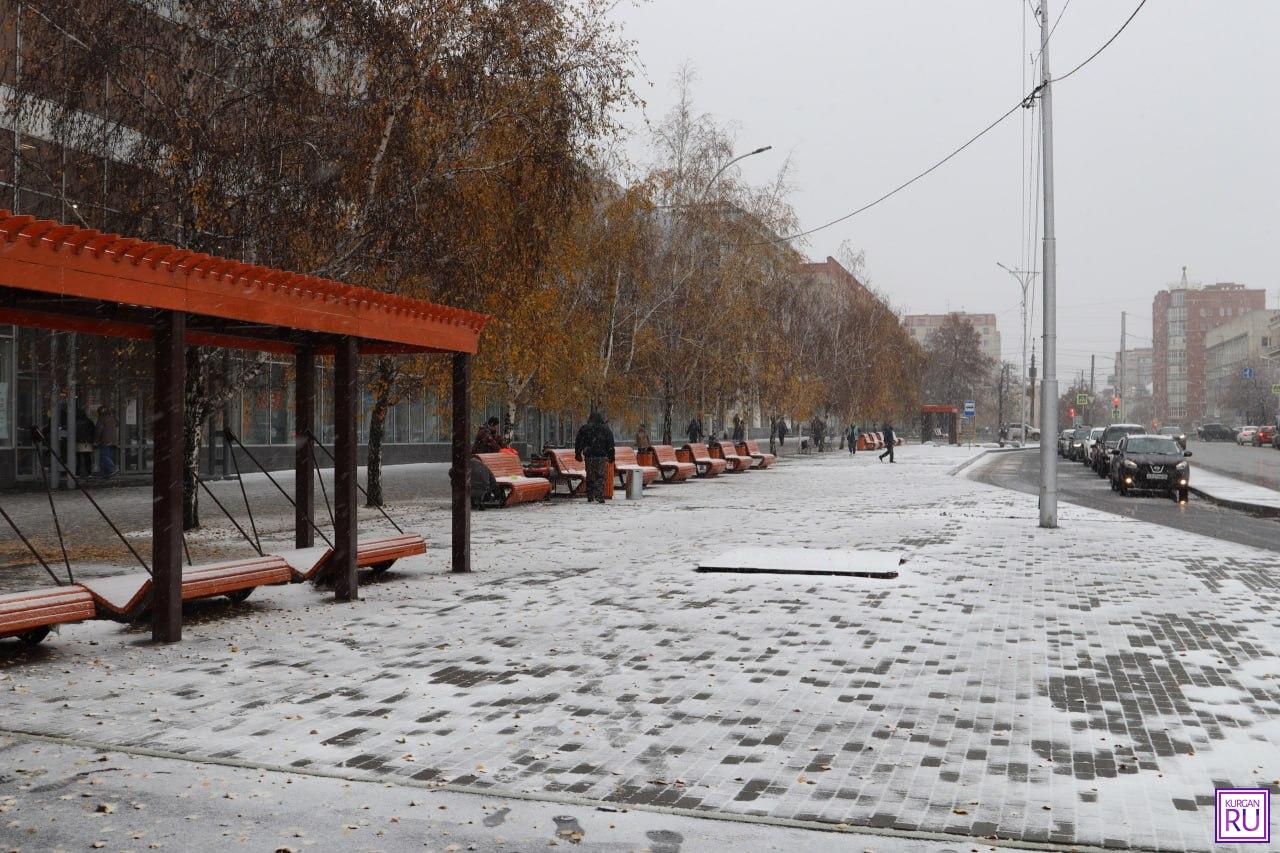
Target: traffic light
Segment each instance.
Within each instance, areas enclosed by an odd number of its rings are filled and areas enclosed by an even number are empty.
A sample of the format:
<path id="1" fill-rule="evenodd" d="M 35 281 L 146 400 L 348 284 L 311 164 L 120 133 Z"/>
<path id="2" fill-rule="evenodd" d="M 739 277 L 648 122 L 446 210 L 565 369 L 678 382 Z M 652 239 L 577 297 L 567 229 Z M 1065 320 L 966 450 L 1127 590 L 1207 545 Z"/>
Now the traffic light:
<path id="1" fill-rule="evenodd" d="M 1112 400 L 1112 404 L 1114 409 L 1119 409 L 1121 400 L 1119 396 L 1113 396 Z"/>
<path id="2" fill-rule="evenodd" d="M 1069 417 L 1074 419 L 1076 416 L 1076 409 L 1072 406 L 1068 411 Z"/>

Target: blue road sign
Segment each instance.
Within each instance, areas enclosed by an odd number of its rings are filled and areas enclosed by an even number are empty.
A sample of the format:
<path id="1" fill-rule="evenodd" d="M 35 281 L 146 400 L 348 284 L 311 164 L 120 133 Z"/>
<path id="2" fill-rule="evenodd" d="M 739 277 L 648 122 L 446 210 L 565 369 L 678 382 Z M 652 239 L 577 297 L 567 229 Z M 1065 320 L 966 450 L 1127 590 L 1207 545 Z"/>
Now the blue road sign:
<path id="1" fill-rule="evenodd" d="M 1243 370 L 1243 380 L 1252 380 L 1255 374 L 1253 367 L 1245 367 Z"/>
<path id="2" fill-rule="evenodd" d="M 971 400 L 964 401 L 963 416 L 967 418 L 976 416 L 976 406 L 975 401 Z"/>

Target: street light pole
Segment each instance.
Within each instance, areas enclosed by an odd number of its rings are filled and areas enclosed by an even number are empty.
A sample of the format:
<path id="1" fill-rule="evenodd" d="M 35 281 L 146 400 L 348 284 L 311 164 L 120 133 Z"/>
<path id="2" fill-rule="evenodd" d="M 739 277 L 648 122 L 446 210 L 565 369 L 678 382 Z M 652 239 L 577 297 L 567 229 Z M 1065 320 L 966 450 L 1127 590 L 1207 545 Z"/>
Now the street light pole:
<path id="1" fill-rule="evenodd" d="M 1043 366 L 1040 465 L 1041 470 L 1039 527 L 1051 529 L 1057 527 L 1057 474 L 1055 438 L 1058 432 L 1056 364 L 1056 245 L 1054 221 L 1054 204 L 1051 78 L 1048 45 L 1050 32 L 1047 0 L 1040 1 L 1042 91 L 1041 96 L 1043 191 L 1043 264 Z"/>
<path id="2" fill-rule="evenodd" d="M 1030 401 L 1030 391 L 1028 383 L 1028 329 L 1027 300 L 1029 289 L 1037 274 L 1035 271 L 1015 270 L 997 261 L 998 266 L 1011 274 L 1018 282 L 1021 288 L 1022 352 L 1019 421 L 1023 434 L 1021 443 L 1025 445 L 1027 437 L 1025 434 L 1030 427 L 1030 422 L 1028 410 Z"/>
<path id="3" fill-rule="evenodd" d="M 715 182 L 729 167 L 742 160 L 771 150 L 772 145 L 766 145 L 731 159 L 722 166 L 717 171 L 712 177 L 699 195 L 699 199 L 704 198 Z"/>

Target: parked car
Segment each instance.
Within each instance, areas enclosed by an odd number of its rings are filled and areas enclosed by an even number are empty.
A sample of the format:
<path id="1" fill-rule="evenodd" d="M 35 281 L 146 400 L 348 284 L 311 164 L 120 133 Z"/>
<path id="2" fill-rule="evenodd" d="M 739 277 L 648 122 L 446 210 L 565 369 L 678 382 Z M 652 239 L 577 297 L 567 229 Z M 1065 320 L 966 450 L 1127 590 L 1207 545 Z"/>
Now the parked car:
<path id="1" fill-rule="evenodd" d="M 1070 441 L 1074 431 L 1073 429 L 1065 429 L 1060 432 L 1057 444 L 1057 449 L 1058 455 L 1065 458 L 1069 447 Z"/>
<path id="2" fill-rule="evenodd" d="M 1011 423 L 1006 425 L 1008 440 L 1024 442 L 1027 441 L 1039 441 L 1041 434 L 1039 429 L 1028 425 L 1016 423 Z M 1023 435 L 1027 436 L 1024 441 Z"/>
<path id="3" fill-rule="evenodd" d="M 1156 434 L 1169 436 L 1175 439 L 1185 451 L 1187 438 L 1186 432 L 1183 428 L 1176 426 L 1162 426 L 1156 432 Z"/>
<path id="4" fill-rule="evenodd" d="M 1234 440 L 1236 435 L 1235 431 L 1223 424 L 1219 423 L 1210 423 L 1200 426 L 1197 430 L 1197 435 L 1200 440 L 1208 442 L 1213 441 L 1223 441 Z"/>
<path id="5" fill-rule="evenodd" d="M 1110 470 L 1113 454 L 1121 439 L 1128 435 L 1139 434 L 1146 434 L 1146 429 L 1140 424 L 1126 423 L 1108 425 L 1097 443 L 1092 463 L 1093 470 L 1100 478 L 1108 476 Z"/>
<path id="6" fill-rule="evenodd" d="M 1102 427 L 1095 427 L 1091 429 L 1085 444 L 1084 453 L 1080 461 L 1087 466 L 1091 465 L 1095 447 L 1106 429 Z"/>
<path id="7" fill-rule="evenodd" d="M 1266 447 L 1272 445 L 1277 432 L 1276 424 L 1259 426 L 1255 432 L 1251 441 L 1254 447 Z"/>
<path id="8" fill-rule="evenodd" d="M 1252 443 L 1253 436 L 1256 434 L 1258 428 L 1255 426 L 1243 426 L 1235 436 L 1235 440 L 1237 444 L 1242 446 L 1246 444 Z"/>
<path id="9" fill-rule="evenodd" d="M 1067 458 L 1071 461 L 1077 461 L 1083 458 L 1085 443 L 1092 428 L 1088 426 L 1074 428 L 1069 444 Z"/>
<path id="10" fill-rule="evenodd" d="M 1165 493 L 1180 503 L 1188 500 L 1190 465 L 1185 459 L 1193 454 L 1181 448 L 1172 437 L 1146 434 L 1131 434 L 1123 437 L 1114 451 L 1110 472 L 1111 487 L 1122 495 L 1126 495 L 1131 491 L 1157 491 Z"/>

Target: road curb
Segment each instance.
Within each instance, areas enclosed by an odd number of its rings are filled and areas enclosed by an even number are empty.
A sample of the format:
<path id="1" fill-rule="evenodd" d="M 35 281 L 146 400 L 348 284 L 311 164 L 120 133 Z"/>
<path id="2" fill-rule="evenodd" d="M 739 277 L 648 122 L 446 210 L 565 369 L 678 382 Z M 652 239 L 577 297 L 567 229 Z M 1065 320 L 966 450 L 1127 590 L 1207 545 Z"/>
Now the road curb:
<path id="1" fill-rule="evenodd" d="M 1188 489 L 1191 493 L 1216 505 L 1243 512 L 1261 518 L 1280 518 L 1280 507 L 1265 506 L 1216 496 L 1191 484 Z"/>
<path id="2" fill-rule="evenodd" d="M 1019 452 L 1035 449 L 1039 449 L 1038 444 L 1019 447 L 989 448 L 980 453 L 973 456 L 947 471 L 949 476 L 957 476 L 968 468 L 989 455 Z"/>

